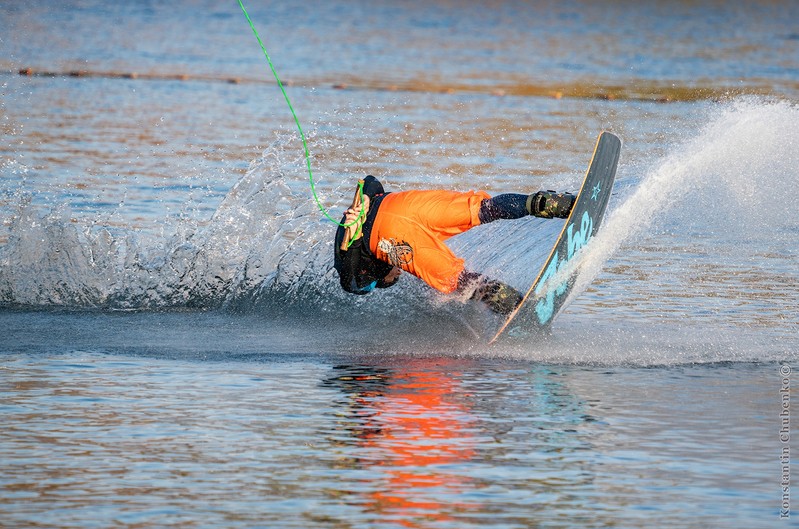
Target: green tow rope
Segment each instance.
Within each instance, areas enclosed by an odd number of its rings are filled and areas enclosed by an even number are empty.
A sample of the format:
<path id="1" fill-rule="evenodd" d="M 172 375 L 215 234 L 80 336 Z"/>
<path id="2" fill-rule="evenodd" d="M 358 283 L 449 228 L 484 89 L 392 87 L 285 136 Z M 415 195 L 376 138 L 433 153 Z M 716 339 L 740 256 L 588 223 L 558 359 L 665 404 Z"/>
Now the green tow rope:
<path id="1" fill-rule="evenodd" d="M 331 217 L 318 198 L 315 187 L 311 166 L 310 155 L 305 136 L 297 116 L 284 87 L 275 69 L 264 44 L 260 37 L 241 0 L 237 0 L 262 50 L 277 83 L 292 114 L 301 138 L 309 177 L 310 185 L 314 199 L 319 209 L 325 217 L 334 223 L 345 228 L 356 224 L 364 217 L 364 207 L 362 206 L 358 216 L 354 221 L 348 224 L 342 224 Z M 363 205 L 363 183 L 359 183 L 359 193 L 361 202 Z"/>

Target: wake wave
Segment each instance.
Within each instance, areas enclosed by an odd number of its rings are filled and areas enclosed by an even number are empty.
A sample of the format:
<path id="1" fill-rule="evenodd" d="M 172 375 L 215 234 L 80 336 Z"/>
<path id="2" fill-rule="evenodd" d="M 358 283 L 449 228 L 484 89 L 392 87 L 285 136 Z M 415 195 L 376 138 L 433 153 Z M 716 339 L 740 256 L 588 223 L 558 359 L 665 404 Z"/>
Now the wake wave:
<path id="1" fill-rule="evenodd" d="M 346 342 L 357 333 L 357 342 L 364 346 L 377 335 L 415 337 L 416 343 L 442 343 L 442 330 L 464 338 L 464 344 L 490 336 L 494 330 L 481 327 L 490 324 L 465 300 L 444 299 L 413 278 L 403 276 L 399 287 L 360 297 L 342 293 L 332 263 L 333 225 L 323 219 L 304 186 L 298 190 L 301 159 L 287 161 L 287 142 L 278 142 L 264 152 L 230 190 L 206 226 L 178 225 L 172 236 L 159 237 L 97 223 L 79 224 L 64 207 L 43 213 L 28 200 L 21 201 L 10 227 L 8 241 L 0 250 L 0 307 L 56 307 L 126 311 L 217 310 L 286 316 L 295 321 L 314 321 Z M 667 157 L 653 161 L 627 195 L 613 200 L 603 228 L 583 251 L 582 273 L 569 302 L 586 289 L 623 245 L 645 237 L 654 226 L 686 232 L 697 230 L 703 235 L 723 230 L 725 240 L 749 241 L 755 233 L 779 252 L 790 246 L 799 232 L 796 168 L 799 164 L 799 109 L 790 103 L 743 99 L 711 110 L 712 118 L 697 135 L 669 148 Z M 553 241 L 561 225 L 536 219 L 480 227 L 450 241 L 454 251 L 467 259 L 467 266 L 503 280 L 523 290 L 531 284 Z M 348 199 L 351 189 L 334 189 L 332 195 Z M 623 150 L 620 175 L 635 169 L 625 165 Z"/>
<path id="2" fill-rule="evenodd" d="M 299 321 L 307 322 L 308 329 L 320 328 L 340 350 L 348 343 L 360 344 L 402 336 L 406 345 L 442 337 L 441 330 L 472 337 L 477 332 L 462 324 L 451 325 L 461 317 L 443 309 L 435 294 L 410 277 L 401 278 L 401 287 L 375 292 L 366 299 L 343 293 L 332 265 L 334 225 L 324 219 L 304 186 L 299 190 L 297 174 L 302 174 L 302 159 L 291 160 L 289 142 L 281 138 L 252 163 L 244 176 L 231 188 L 205 227 L 176 224 L 176 233 L 165 238 L 99 224 L 77 224 L 64 206 L 44 213 L 28 199 L 22 201 L 14 215 L 7 244 L 0 248 L 0 307 L 11 308 L 130 311 L 217 311 L 268 315 L 271 319 L 283 318 L 292 325 Z M 332 190 L 342 200 L 351 195 L 350 188 Z"/>
<path id="3" fill-rule="evenodd" d="M 69 211 L 62 207 L 43 214 L 26 199 L 18 208 L 12 223 L 8 242 L 0 251 L 0 303 L 5 305 L 58 306 L 79 308 L 156 309 L 185 307 L 214 308 L 257 298 L 265 291 L 277 288 L 287 295 L 304 285 L 297 278 L 306 273 L 316 273 L 326 253 L 327 226 L 319 227 L 316 213 L 307 199 L 292 192 L 280 167 L 279 156 L 282 145 L 275 145 L 251 165 L 246 174 L 230 191 L 206 227 L 180 227 L 170 239 L 162 240 L 129 230 L 70 222 Z"/>

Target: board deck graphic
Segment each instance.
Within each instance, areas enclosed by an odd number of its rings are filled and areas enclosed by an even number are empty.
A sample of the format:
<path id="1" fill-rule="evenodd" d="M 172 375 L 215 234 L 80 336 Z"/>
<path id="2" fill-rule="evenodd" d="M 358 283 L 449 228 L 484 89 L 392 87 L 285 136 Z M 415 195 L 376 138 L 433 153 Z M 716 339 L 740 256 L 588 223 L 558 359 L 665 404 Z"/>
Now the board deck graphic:
<path id="1" fill-rule="evenodd" d="M 548 328 L 568 296 L 580 270 L 576 266 L 568 275 L 560 274 L 573 264 L 572 260 L 580 249 L 597 233 L 604 215 L 612 190 L 621 148 L 621 140 L 612 133 L 602 132 L 597 141 L 592 159 L 572 210 L 548 257 L 534 282 L 515 311 L 511 313 L 491 340 L 491 344 L 515 327 L 514 322 L 523 325 L 526 332 L 534 332 Z M 552 278 L 558 282 L 553 285 Z"/>

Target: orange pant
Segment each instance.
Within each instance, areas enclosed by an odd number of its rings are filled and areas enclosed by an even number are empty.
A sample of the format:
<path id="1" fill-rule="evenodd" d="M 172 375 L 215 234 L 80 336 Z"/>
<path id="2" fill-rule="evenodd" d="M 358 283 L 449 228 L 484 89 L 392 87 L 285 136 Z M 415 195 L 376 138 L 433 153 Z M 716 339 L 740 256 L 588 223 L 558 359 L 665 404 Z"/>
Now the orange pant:
<path id="1" fill-rule="evenodd" d="M 457 287 L 457 280 L 464 267 L 464 260 L 457 257 L 443 242 L 480 224 L 478 213 L 482 201 L 491 197 L 485 192 L 463 192 L 428 190 L 390 193 L 383 199 L 373 224 L 369 243 L 371 250 L 377 258 L 394 265 L 418 277 L 434 288 L 445 293 L 452 293 Z"/>

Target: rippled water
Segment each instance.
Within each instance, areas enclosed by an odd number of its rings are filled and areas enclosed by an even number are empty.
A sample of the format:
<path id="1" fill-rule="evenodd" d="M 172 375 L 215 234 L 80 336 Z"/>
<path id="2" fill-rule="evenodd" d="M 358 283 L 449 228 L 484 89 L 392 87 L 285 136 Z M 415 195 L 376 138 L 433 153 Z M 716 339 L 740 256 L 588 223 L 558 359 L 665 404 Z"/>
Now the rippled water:
<path id="1" fill-rule="evenodd" d="M 259 354 L 251 356 L 164 359 L 77 352 L 63 355 L 6 355 L 2 382 L 4 493 L 0 505 L 8 526 L 43 526 L 128 525 L 248 527 L 252 526 L 569 527 L 579 526 L 754 527 L 776 524 L 779 443 L 773 418 L 780 376 L 776 366 L 742 364 L 677 367 L 650 370 L 533 365 L 483 359 L 466 360 L 443 356 L 388 358 L 371 354 L 340 356 Z"/>
<path id="2" fill-rule="evenodd" d="M 784 408 L 799 350 L 799 270 L 797 266 L 799 134 L 799 13 L 796 2 L 618 2 L 598 4 L 583 2 L 318 2 L 245 4 L 262 36 L 306 132 L 320 201 L 337 217 L 351 196 L 355 177 L 379 175 L 391 189 L 482 188 L 492 193 L 573 188 L 582 180 L 597 133 L 610 129 L 624 140 L 615 193 L 602 231 L 584 253 L 582 281 L 550 334 L 486 347 L 492 323 L 463 300 L 443 298 L 406 276 L 395 289 L 358 299 L 341 293 L 331 266 L 333 228 L 313 202 L 296 127 L 237 2 L 34 3 L 0 5 L 0 407 L 0 526 L 437 527 L 789 527 L 790 519 L 780 518 L 785 474 Z M 470 265 L 526 289 L 560 224 L 530 219 L 481 227 L 450 242 Z"/>

